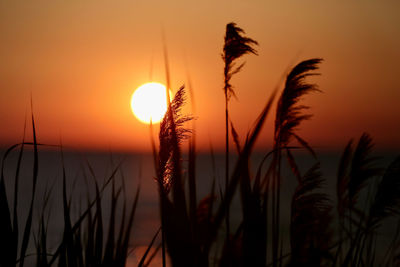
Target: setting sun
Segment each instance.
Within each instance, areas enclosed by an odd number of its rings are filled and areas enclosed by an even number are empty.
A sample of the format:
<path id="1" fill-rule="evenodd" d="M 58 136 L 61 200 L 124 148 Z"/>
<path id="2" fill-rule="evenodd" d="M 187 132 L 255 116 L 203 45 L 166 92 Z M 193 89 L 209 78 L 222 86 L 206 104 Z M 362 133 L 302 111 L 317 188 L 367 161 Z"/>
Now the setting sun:
<path id="1" fill-rule="evenodd" d="M 137 119 L 144 123 L 157 123 L 161 121 L 167 109 L 166 88 L 165 86 L 159 83 L 151 82 L 142 85 L 136 89 L 132 96 L 131 101 L 131 108 L 133 113 Z"/>

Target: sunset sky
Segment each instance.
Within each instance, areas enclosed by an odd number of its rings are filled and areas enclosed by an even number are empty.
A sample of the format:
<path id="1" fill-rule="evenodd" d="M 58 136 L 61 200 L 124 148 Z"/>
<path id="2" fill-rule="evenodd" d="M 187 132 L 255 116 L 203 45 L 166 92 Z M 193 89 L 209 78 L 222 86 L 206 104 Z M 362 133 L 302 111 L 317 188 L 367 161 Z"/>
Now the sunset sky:
<path id="1" fill-rule="evenodd" d="M 371 134 L 378 148 L 400 149 L 400 1 L 317 1 L 215 0 L 193 1 L 173 0 L 61 1 L 57 0 L 33 1 L 1 0 L 0 8 L 0 147 L 5 147 L 21 141 L 26 112 L 30 116 L 30 98 L 32 94 L 38 139 L 40 143 L 58 144 L 61 137 L 63 145 L 72 148 L 109 150 L 144 151 L 150 148 L 149 126 L 138 121 L 131 113 L 130 99 L 134 89 L 149 81 L 165 83 L 162 36 L 164 31 L 169 58 L 173 93 L 191 78 L 196 104 L 196 127 L 198 147 L 207 151 L 211 142 L 215 148 L 224 148 L 224 109 L 222 49 L 226 23 L 234 22 L 246 31 L 246 35 L 258 41 L 259 56 L 244 55 L 245 68 L 231 80 L 238 98 L 230 101 L 231 118 L 243 142 L 246 134 L 287 68 L 304 59 L 319 57 L 325 59 L 319 72 L 323 75 L 311 79 L 324 92 L 310 95 L 303 102 L 312 107 L 313 118 L 301 126 L 300 133 L 310 144 L 321 149 L 341 149 L 350 138 L 357 138 L 365 131 Z M 271 145 L 272 117 L 270 117 L 258 144 L 259 149 Z M 185 112 L 191 112 L 191 104 L 189 100 Z"/>

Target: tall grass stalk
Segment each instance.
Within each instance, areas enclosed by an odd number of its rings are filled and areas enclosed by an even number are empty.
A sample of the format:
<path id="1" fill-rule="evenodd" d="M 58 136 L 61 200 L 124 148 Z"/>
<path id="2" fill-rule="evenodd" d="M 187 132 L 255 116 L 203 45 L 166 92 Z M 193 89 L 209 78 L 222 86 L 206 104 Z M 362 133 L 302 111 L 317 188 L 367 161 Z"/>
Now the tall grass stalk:
<path id="1" fill-rule="evenodd" d="M 257 51 L 253 47 L 258 44 L 256 41 L 250 38 L 243 36 L 244 32 L 241 28 L 237 27 L 235 23 L 229 23 L 226 27 L 226 31 L 224 40 L 224 44 L 222 57 L 224 62 L 224 84 L 225 106 L 225 190 L 228 191 L 229 175 L 229 114 L 228 103 L 231 96 L 235 96 L 234 90 L 230 82 L 232 76 L 240 71 L 244 65 L 244 62 L 237 67 L 235 65 L 236 60 L 245 54 L 252 53 L 257 55 Z M 226 229 L 227 241 L 229 238 L 230 231 L 229 216 L 229 206 L 227 206 Z"/>

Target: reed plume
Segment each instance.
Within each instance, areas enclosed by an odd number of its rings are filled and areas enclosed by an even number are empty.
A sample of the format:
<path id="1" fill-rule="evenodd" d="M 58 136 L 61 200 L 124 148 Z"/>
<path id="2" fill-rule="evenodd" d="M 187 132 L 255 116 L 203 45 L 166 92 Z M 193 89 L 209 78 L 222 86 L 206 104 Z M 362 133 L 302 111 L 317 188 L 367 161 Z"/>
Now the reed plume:
<path id="1" fill-rule="evenodd" d="M 320 74 L 311 71 L 318 69 L 318 65 L 323 61 L 319 58 L 315 58 L 313 59 L 305 60 L 296 65 L 287 76 L 284 89 L 278 101 L 275 124 L 274 139 L 274 144 L 277 149 L 287 146 L 292 139 L 295 139 L 314 156 L 315 153 L 305 140 L 295 132 L 302 121 L 310 119 L 313 116 L 310 114 L 303 114 L 302 112 L 308 109 L 308 106 L 298 104 L 302 97 L 312 92 L 320 91 L 316 84 L 307 83 L 305 79 L 310 76 L 318 75 Z"/>
<path id="2" fill-rule="evenodd" d="M 237 68 L 235 65 L 235 61 L 243 55 L 251 53 L 257 55 L 257 51 L 252 47 L 259 44 L 256 41 L 250 38 L 243 36 L 245 32 L 241 28 L 237 27 L 235 23 L 229 23 L 226 27 L 226 32 L 224 41 L 224 45 L 222 57 L 224 61 L 225 65 L 224 70 L 224 91 L 225 95 L 228 100 L 232 95 L 235 96 L 233 88 L 230 82 L 233 75 L 239 72 L 244 65 L 244 63 L 240 64 Z"/>
<path id="3" fill-rule="evenodd" d="M 185 95 L 184 86 L 182 86 L 175 95 L 170 105 L 171 112 L 167 111 L 160 125 L 159 139 L 160 143 L 159 160 L 159 170 L 158 177 L 163 179 L 159 181 L 162 189 L 168 194 L 171 187 L 172 177 L 171 177 L 174 172 L 179 170 L 174 170 L 177 166 L 174 165 L 173 157 L 179 150 L 179 146 L 183 139 L 188 138 L 191 131 L 183 126 L 184 123 L 193 119 L 191 116 L 182 116 L 181 109 L 185 101 Z M 174 138 L 174 134 L 175 132 L 176 140 Z M 172 111 L 172 117 L 170 116 Z M 179 157 L 181 155 L 175 155 Z"/>

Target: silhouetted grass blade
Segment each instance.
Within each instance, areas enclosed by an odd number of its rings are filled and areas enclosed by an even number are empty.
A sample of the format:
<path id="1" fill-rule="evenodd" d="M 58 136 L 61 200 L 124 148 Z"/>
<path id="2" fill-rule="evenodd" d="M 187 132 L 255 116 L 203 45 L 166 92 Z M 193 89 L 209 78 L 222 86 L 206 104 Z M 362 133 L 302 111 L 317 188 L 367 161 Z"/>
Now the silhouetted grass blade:
<path id="1" fill-rule="evenodd" d="M 138 267 L 142 267 L 143 266 L 148 254 L 154 243 L 157 237 L 161 230 L 161 226 L 157 231 L 153 238 L 152 239 L 145 252 L 140 261 L 138 265 Z"/>
<path id="2" fill-rule="evenodd" d="M 23 267 L 24 265 L 25 260 L 25 256 L 29 241 L 31 232 L 32 221 L 33 211 L 33 207 L 35 196 L 36 190 L 36 186 L 38 175 L 38 152 L 36 134 L 35 124 L 33 112 L 32 110 L 31 120 L 32 119 L 33 142 L 34 153 L 33 172 L 32 186 L 32 190 L 31 194 L 32 194 L 29 211 L 25 226 L 22 242 L 20 256 L 20 267 Z"/>

